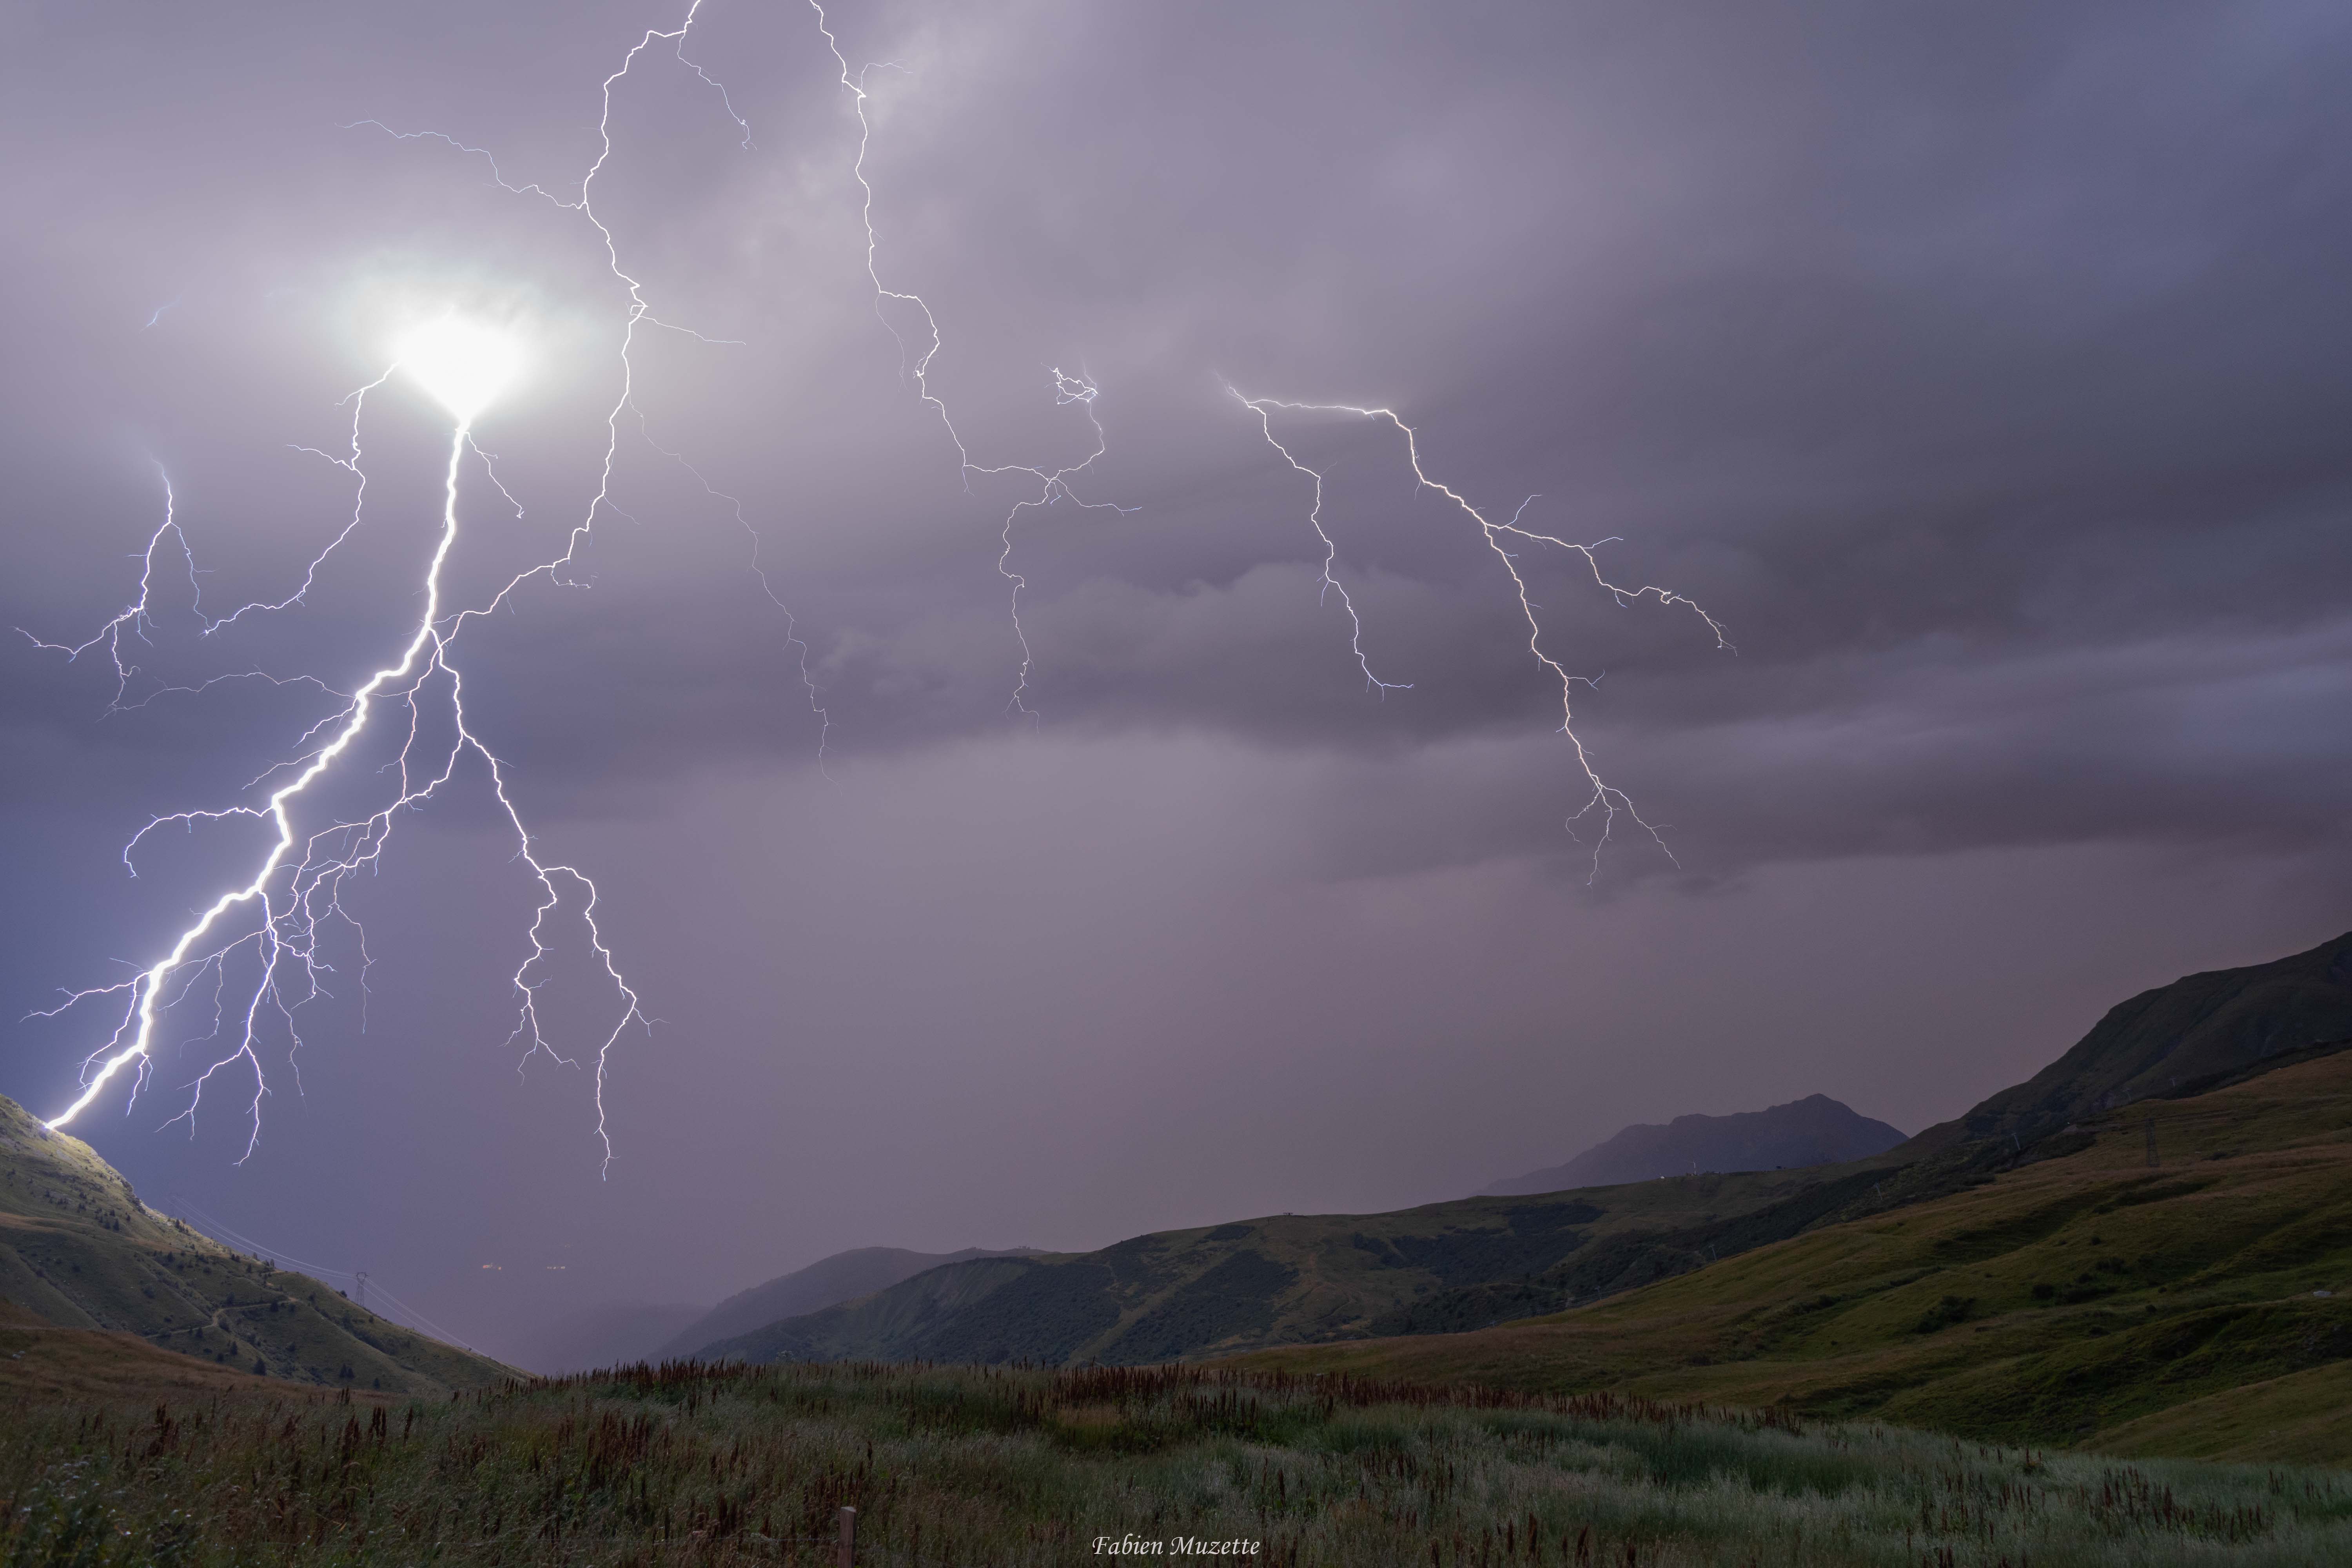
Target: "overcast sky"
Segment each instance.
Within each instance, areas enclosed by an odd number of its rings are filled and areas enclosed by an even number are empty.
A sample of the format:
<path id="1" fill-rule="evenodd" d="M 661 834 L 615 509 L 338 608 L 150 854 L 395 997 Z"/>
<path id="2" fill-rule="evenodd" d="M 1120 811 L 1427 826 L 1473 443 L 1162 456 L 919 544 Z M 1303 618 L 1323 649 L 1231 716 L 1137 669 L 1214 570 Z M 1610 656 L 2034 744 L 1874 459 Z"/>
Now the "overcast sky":
<path id="1" fill-rule="evenodd" d="M 2352 16 L 2331 4 L 840 5 L 830 21 L 865 76 L 877 267 L 938 322 L 927 403 L 911 377 L 929 345 L 866 275 L 858 118 L 813 8 L 707 0 L 682 44 L 681 4 L 131 6 L 79 0 L 14 6 L 0 22 L 0 1089 L 53 1115 L 111 1026 L 105 1004 L 14 1023 L 64 988 L 121 984 L 250 873 L 268 837 L 248 820 L 146 839 L 129 877 L 121 847 L 157 814 L 262 798 L 247 785 L 396 658 L 421 613 L 451 420 L 395 374 L 357 405 L 408 327 L 450 310 L 501 324 L 526 369 L 474 432 L 514 505 L 467 452 L 443 585 L 477 606 L 585 525 L 562 583 L 530 577 L 451 658 L 542 857 L 598 882 L 598 914 L 651 1030 L 625 1032 L 604 1092 L 614 1159 L 604 1172 L 590 1076 L 510 1042 L 536 892 L 485 776 L 466 764 L 347 887 L 330 994 L 188 1104 L 236 963 L 186 980 L 135 1105 L 111 1088 L 76 1125 L 153 1201 L 193 1205 L 299 1259 L 363 1268 L 486 1348 L 528 1360 L 540 1324 L 585 1304 L 707 1300 L 847 1246 L 1092 1247 L 1147 1229 L 1279 1211 L 1370 1210 L 1461 1195 L 1634 1121 L 1829 1094 L 1907 1131 L 2032 1073 L 2111 1004 L 2187 971 L 2263 960 L 2352 925 L 2345 790 L 2352 750 Z M 1321 518 L 1382 692 L 1367 689 L 1345 603 L 1323 587 L 1311 484 L 1228 389 L 1396 409 L 1425 468 L 1492 517 L 1597 550 L 1610 580 L 1689 597 L 1619 604 L 1580 556 L 1518 541 L 1527 586 L 1601 773 L 1661 829 L 1664 849 L 1623 822 L 1597 858 L 1558 687 L 1530 652 L 1505 564 L 1451 500 L 1415 486 L 1399 431 L 1351 416 L 1275 415 L 1273 435 L 1325 479 Z M 583 946 L 575 897 L 532 976 L 551 1043 L 591 1064 L 618 1005 Z M 68 659 L 137 593 L 168 479 L 201 600 L 172 534 L 119 678 L 104 646 Z M 376 807 L 390 718 L 320 789 L 314 817 Z M 207 617 L 287 598 L 355 514 L 302 601 L 210 633 Z M 1045 509 L 1024 473 L 1100 456 Z"/>

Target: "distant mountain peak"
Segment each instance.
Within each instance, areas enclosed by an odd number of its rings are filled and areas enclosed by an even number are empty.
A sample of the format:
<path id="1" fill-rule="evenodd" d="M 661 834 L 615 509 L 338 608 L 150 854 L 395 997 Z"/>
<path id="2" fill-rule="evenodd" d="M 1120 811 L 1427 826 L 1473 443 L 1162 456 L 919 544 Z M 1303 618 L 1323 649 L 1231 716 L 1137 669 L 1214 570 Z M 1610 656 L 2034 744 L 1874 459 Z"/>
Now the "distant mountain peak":
<path id="1" fill-rule="evenodd" d="M 1887 1123 L 1862 1116 L 1832 1097 L 1818 1093 L 1761 1110 L 1721 1116 L 1688 1113 L 1663 1124 L 1633 1124 L 1562 1164 L 1492 1184 L 1483 1195 L 1521 1195 L 1650 1180 L 1670 1175 L 1808 1167 L 1866 1158 L 1905 1142 L 1906 1134 Z"/>

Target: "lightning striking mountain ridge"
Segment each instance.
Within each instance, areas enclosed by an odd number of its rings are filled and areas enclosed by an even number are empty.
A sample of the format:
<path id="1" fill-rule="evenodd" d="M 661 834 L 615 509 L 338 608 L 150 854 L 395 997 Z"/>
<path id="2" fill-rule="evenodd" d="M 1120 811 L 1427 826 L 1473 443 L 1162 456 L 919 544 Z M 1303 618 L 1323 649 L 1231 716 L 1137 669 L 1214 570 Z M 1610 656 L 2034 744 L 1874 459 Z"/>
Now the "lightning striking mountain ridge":
<path id="1" fill-rule="evenodd" d="M 505 765 L 481 739 L 465 712 L 463 675 L 452 658 L 452 632 L 443 616 L 444 572 L 459 536 L 458 479 L 471 439 L 471 416 L 464 415 L 453 436 L 446 469 L 442 524 L 423 577 L 424 608 L 396 661 L 373 672 L 339 710 L 305 731 L 292 779 L 272 790 L 264 805 L 188 810 L 158 816 L 134 834 L 122 853 L 132 871 L 140 844 L 158 827 L 252 820 L 274 826 L 276 838 L 247 880 L 220 894 L 180 935 L 164 956 L 127 981 L 71 993 L 47 1017 L 100 996 L 120 997 L 124 1008 L 108 1040 L 86 1059 L 81 1095 L 47 1125 L 60 1129 L 85 1110 L 123 1068 L 135 1066 L 132 1104 L 151 1070 L 163 1016 L 211 974 L 217 1038 L 231 961 L 243 953 L 252 967 L 236 1005 L 232 1048 L 195 1077 L 186 1107 L 172 1119 L 194 1121 L 214 1076 L 241 1062 L 253 1075 L 247 1157 L 259 1139 L 261 1102 L 271 1090 L 260 1051 L 265 1023 L 273 1017 L 289 1042 L 289 1064 L 302 1045 L 298 1009 L 323 996 L 335 966 L 321 946 L 325 931 L 339 921 L 356 933 L 365 968 L 364 933 L 341 901 L 346 880 L 378 863 L 400 813 L 433 797 L 470 754 L 487 770 L 492 794 L 516 840 L 515 855 L 543 894 L 527 934 L 531 951 L 512 976 L 519 1000 L 513 1040 L 529 1038 L 530 1051 L 576 1067 L 550 1045 L 540 1025 L 536 993 L 550 953 L 546 921 L 572 891 L 590 946 L 623 1002 L 621 1016 L 597 1054 L 598 1133 L 612 1158 L 602 1100 L 608 1053 L 631 1025 L 646 1025 L 637 995 L 617 969 L 597 921 L 595 884 L 575 866 L 541 858 L 508 788 Z M 366 735 L 380 706 L 406 710 L 408 729 L 383 769 L 397 777 L 392 799 L 356 817 L 329 811 L 323 824 L 297 820 L 305 798 Z M 420 746 L 427 686 L 438 687 L 452 738 L 436 763 Z M 111 625 L 141 626 L 150 613 L 146 592 Z"/>
<path id="2" fill-rule="evenodd" d="M 1534 497 L 1527 498 L 1507 521 L 1494 521 L 1455 489 L 1431 478 L 1423 467 L 1416 431 L 1391 408 L 1337 404 L 1315 404 L 1247 395 L 1228 384 L 1226 390 L 1258 418 L 1265 439 L 1291 468 L 1311 478 L 1314 496 L 1307 521 L 1326 550 L 1322 566 L 1323 594 L 1337 591 L 1352 624 L 1351 647 L 1370 686 L 1381 691 L 1406 689 L 1374 677 L 1361 645 L 1362 623 L 1352 601 L 1333 574 L 1338 545 L 1321 522 L 1326 475 L 1300 461 L 1274 433 L 1273 413 L 1341 414 L 1390 424 L 1403 436 L 1407 458 L 1418 487 L 1435 491 L 1475 523 L 1509 576 L 1529 632 L 1528 649 L 1560 686 L 1561 726 L 1586 793 L 1583 804 L 1566 819 L 1571 837 L 1575 824 L 1598 812 L 1601 824 L 1593 847 L 1594 874 L 1621 811 L 1647 833 L 1668 860 L 1676 864 L 1658 828 L 1643 817 L 1626 793 L 1604 781 L 1574 726 L 1573 687 L 1580 682 L 1591 688 L 1597 679 L 1573 674 L 1544 647 L 1541 620 L 1506 536 L 1580 555 L 1597 584 L 1622 606 L 1650 599 L 1664 606 L 1685 606 L 1708 627 L 1719 649 L 1736 652 L 1722 625 L 1695 602 L 1679 593 L 1653 584 L 1631 589 L 1612 583 L 1602 574 L 1596 551 L 1616 538 L 1580 543 L 1523 528 L 1518 521 Z"/>
<path id="3" fill-rule="evenodd" d="M 558 555 L 515 574 L 484 603 L 444 616 L 445 570 L 459 537 L 458 478 L 468 451 L 480 458 L 493 487 L 522 512 L 472 436 L 473 417 L 494 386 L 458 407 L 446 479 L 443 522 L 422 580 L 425 606 L 397 661 L 377 670 L 299 739 L 297 756 L 267 768 L 251 788 L 291 770 L 262 805 L 181 811 L 152 818 L 121 852 L 134 877 L 138 847 L 158 827 L 251 820 L 271 824 L 276 838 L 249 878 L 199 911 L 162 958 L 122 983 L 69 992 L 47 1018 L 99 998 L 119 998 L 123 1009 L 107 1039 L 85 1058 L 79 1096 L 47 1125 L 60 1129 L 83 1112 L 126 1068 L 133 1070 L 126 1112 L 149 1080 L 164 1015 L 212 978 L 215 1040 L 229 1026 L 234 1045 L 188 1084 L 189 1102 L 172 1121 L 194 1121 L 213 1078 L 242 1062 L 253 1076 L 247 1158 L 257 1145 L 271 1078 L 260 1053 L 266 1027 L 280 1028 L 299 1092 L 299 1008 L 324 996 L 335 969 L 321 943 L 328 930 L 347 925 L 358 944 L 362 997 L 368 962 L 363 930 L 341 901 L 349 877 L 377 866 L 399 815 L 432 798 L 470 756 L 481 766 L 540 900 L 525 934 L 530 950 L 509 980 L 518 1002 L 508 1045 L 525 1044 L 518 1072 L 537 1054 L 576 1068 L 547 1037 L 537 998 L 552 955 L 550 920 L 572 902 L 590 953 L 614 989 L 619 1015 L 595 1052 L 595 1122 L 607 1172 L 614 1153 L 604 1098 L 610 1055 L 631 1026 L 651 1029 L 638 994 L 620 971 L 599 921 L 597 885 L 579 867 L 541 857 L 509 788 L 507 767 L 469 721 L 455 647 L 468 620 L 499 609 L 532 579 L 584 588 L 573 571 L 601 514 L 617 510 L 611 494 L 622 415 L 635 412 L 633 352 L 639 324 L 671 327 L 652 315 L 640 281 L 623 268 L 617 239 L 593 209 L 593 182 L 612 156 L 612 89 L 649 47 L 667 41 L 681 63 L 714 89 L 750 148 L 751 130 L 717 81 L 684 52 L 701 0 L 693 0 L 678 29 L 648 29 L 602 84 L 598 152 L 573 199 L 505 180 L 491 154 L 437 132 L 403 132 L 366 121 L 398 140 L 435 139 L 487 160 L 499 186 L 579 213 L 599 234 L 610 270 L 627 293 L 620 345 L 620 389 L 606 417 L 607 437 L 595 494 Z M 249 614 L 304 604 L 322 566 L 362 524 L 367 484 L 361 437 L 367 395 L 402 368 L 399 362 L 344 399 L 352 411 L 348 457 L 299 447 L 346 469 L 357 483 L 352 513 L 284 599 L 251 603 L 223 617 L 204 616 L 194 562 L 166 475 L 166 514 L 145 549 L 138 598 L 79 646 L 32 640 L 71 659 L 104 646 L 117 675 L 110 712 L 121 709 L 138 666 L 126 658 L 125 637 L 143 639 L 152 622 L 158 553 L 175 542 L 189 574 L 203 633 L 208 637 Z M 406 709 L 406 732 L 382 768 L 398 780 L 390 798 L 356 816 L 328 811 L 319 825 L 297 817 L 328 788 L 338 763 L 366 738 L 379 706 Z M 826 721 L 801 641 L 758 559 L 760 538 L 733 498 L 718 491 L 679 454 L 651 442 L 718 499 L 730 502 L 753 544 L 750 567 L 782 612 L 814 711 Z M 450 739 L 436 761 L 423 734 L 428 690 Z M 251 965 L 228 1006 L 231 963 Z"/>

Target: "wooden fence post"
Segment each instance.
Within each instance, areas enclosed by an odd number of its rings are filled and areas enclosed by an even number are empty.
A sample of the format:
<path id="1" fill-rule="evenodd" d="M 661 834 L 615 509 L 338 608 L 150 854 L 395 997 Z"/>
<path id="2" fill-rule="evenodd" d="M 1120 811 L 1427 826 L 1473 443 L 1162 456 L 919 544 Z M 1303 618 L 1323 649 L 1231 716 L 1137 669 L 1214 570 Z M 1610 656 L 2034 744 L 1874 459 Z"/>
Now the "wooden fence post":
<path id="1" fill-rule="evenodd" d="M 853 1568 L 854 1560 L 856 1510 L 853 1507 L 844 1506 L 839 1510 L 838 1518 L 839 1528 L 836 1558 L 837 1568 Z"/>

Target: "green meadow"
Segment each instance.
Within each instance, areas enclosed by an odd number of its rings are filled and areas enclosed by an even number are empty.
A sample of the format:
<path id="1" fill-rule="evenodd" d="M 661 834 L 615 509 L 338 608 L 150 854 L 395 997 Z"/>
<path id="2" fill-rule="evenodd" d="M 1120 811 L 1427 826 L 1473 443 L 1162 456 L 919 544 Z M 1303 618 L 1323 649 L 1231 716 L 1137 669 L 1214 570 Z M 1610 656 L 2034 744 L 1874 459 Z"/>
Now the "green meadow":
<path id="1" fill-rule="evenodd" d="M 722 1564 L 832 1563 L 837 1510 L 857 1510 L 857 1563 L 972 1568 L 1133 1560 L 1107 1545 L 1240 1542 L 1238 1559 L 1291 1568 L 1538 1564 L 1821 1568 L 1824 1565 L 2315 1564 L 2352 1561 L 2352 1478 L 2333 1470 L 2046 1453 L 1883 1426 L 1596 1395 L 1558 1397 L 1195 1368 L 1050 1370 L 833 1364 L 634 1369 L 415 1402 L 318 1394 L 214 1393 L 182 1404 L 53 1405 L 17 1414 L 0 1436 L 1 1560 L 12 1567 L 243 1564 Z"/>

